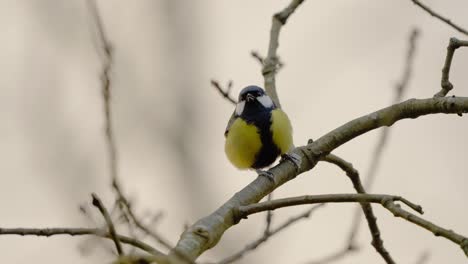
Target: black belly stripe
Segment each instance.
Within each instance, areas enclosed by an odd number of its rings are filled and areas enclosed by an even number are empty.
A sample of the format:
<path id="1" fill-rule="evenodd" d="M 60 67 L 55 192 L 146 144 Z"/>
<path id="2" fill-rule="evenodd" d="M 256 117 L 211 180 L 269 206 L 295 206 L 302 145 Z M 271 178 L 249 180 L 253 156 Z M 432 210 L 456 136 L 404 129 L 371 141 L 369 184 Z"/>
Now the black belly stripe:
<path id="1" fill-rule="evenodd" d="M 255 161 L 252 166 L 252 168 L 257 169 L 266 167 L 272 164 L 276 160 L 280 153 L 279 148 L 274 144 L 272 135 L 272 131 L 270 130 L 271 120 L 271 111 L 261 111 L 256 113 L 252 115 L 243 116 L 243 118 L 247 123 L 254 124 L 257 128 L 259 132 L 262 145 L 260 151 L 256 154 Z"/>

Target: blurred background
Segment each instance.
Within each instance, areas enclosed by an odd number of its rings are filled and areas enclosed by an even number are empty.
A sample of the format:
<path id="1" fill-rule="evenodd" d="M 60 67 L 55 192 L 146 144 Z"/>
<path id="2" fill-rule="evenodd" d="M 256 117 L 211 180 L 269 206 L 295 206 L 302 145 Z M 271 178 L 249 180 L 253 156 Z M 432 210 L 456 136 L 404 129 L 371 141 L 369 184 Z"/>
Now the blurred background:
<path id="1" fill-rule="evenodd" d="M 106 32 L 114 50 L 114 61 L 111 69 L 113 120 L 119 155 L 119 169 L 125 193 L 131 198 L 138 213 L 163 212 L 165 217 L 154 227 L 174 244 L 185 226 L 212 212 L 256 177 L 253 172 L 237 170 L 225 159 L 223 131 L 234 108 L 209 84 L 212 78 L 224 83 L 233 80 L 233 96 L 249 83 L 264 86 L 259 64 L 249 54 L 252 49 L 266 54 L 272 15 L 287 5 L 290 1 L 229 1 L 225 0 L 181 1 L 160 0 L 118 1 L 100 0 L 98 5 Z M 96 50 L 96 29 L 85 0 L 0 0 L 0 7 L 0 161 L 0 227 L 70 227 L 95 226 L 78 209 L 80 205 L 89 204 L 91 191 L 98 193 L 110 208 L 113 202 L 105 140 L 100 77 L 102 62 Z M 439 90 L 441 72 L 449 37 L 467 38 L 424 12 L 409 1 L 336 0 L 332 1 L 306 1 L 290 19 L 281 34 L 279 53 L 285 65 L 278 74 L 277 85 L 283 107 L 293 122 L 295 145 L 304 145 L 309 138 L 317 138 L 352 119 L 387 106 L 391 103 L 396 83 L 402 74 L 409 33 L 413 26 L 419 27 L 422 33 L 418 41 L 413 73 L 405 98 L 428 98 Z M 454 115 L 433 115 L 418 119 L 402 121 L 393 126 L 372 192 L 401 195 L 424 206 L 426 219 L 464 235 L 468 234 L 467 120 Z M 343 204 L 323 207 L 309 219 L 300 222 L 274 237 L 237 263 L 306 263 L 333 252 L 343 246 L 348 234 L 355 205 Z M 102 263 L 113 259 L 104 244 L 82 237 L 59 236 L 50 238 L 0 236 L 3 263 Z M 427 263 L 466 263 L 466 257 L 457 245 L 391 215 L 386 210 L 374 206 L 385 245 L 398 263 L 415 263 L 424 251 L 430 253 Z M 353 192 L 351 184 L 341 171 L 329 164 L 319 164 L 316 168 L 281 187 L 275 194 L 277 198 L 297 195 Z M 202 255 L 201 260 L 218 260 L 237 251 L 263 233 L 264 215 L 256 215 L 227 231 L 218 246 Z M 373 131 L 350 142 L 333 152 L 353 163 L 364 177 L 380 131 Z M 468 96 L 468 49 L 458 49 L 450 77 L 455 87 L 452 94 Z M 426 4 L 466 28 L 468 2 L 461 0 L 442 1 L 424 0 Z M 336 263 L 383 263 L 382 259 L 370 245 L 369 230 L 363 225 L 358 239 L 361 250 Z M 298 207 L 275 211 L 273 226 L 306 208 Z M 96 221 L 103 223 L 97 214 Z"/>

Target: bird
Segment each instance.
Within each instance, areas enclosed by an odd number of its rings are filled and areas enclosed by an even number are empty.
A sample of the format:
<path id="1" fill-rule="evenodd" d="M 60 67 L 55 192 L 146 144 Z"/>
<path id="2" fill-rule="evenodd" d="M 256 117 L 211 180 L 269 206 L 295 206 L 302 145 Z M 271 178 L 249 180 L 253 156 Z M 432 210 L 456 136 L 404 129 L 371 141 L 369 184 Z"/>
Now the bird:
<path id="1" fill-rule="evenodd" d="M 269 179 L 274 181 L 273 175 L 267 171 L 263 171 L 260 169 L 270 166 L 280 156 L 288 159 L 294 162 L 296 167 L 298 167 L 298 157 L 287 154 L 293 147 L 292 126 L 287 114 L 277 106 L 270 96 L 267 95 L 263 89 L 258 86 L 251 85 L 244 88 L 240 91 L 234 112 L 229 120 L 224 133 L 225 137 L 225 152 L 228 159 L 234 166 L 240 169 L 254 169 L 261 176 L 265 176 Z"/>

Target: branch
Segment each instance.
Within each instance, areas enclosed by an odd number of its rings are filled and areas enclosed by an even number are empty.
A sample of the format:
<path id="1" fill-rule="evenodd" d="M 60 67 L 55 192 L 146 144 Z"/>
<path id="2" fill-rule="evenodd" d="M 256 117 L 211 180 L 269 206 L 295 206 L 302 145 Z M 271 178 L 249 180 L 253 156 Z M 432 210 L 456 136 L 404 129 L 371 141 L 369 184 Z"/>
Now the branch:
<path id="1" fill-rule="evenodd" d="M 264 233 L 260 238 L 246 245 L 244 249 L 220 261 L 218 264 L 226 264 L 231 263 L 241 258 L 246 254 L 254 250 L 259 246 L 265 242 L 271 237 L 295 223 L 303 219 L 309 218 L 312 213 L 316 210 L 325 204 L 321 204 L 313 206 L 306 211 L 296 216 L 292 217 L 276 228 L 275 229 L 271 229 L 268 233 Z M 270 212 L 272 211 L 267 211 Z"/>
<path id="2" fill-rule="evenodd" d="M 463 46 L 468 46 L 468 41 L 463 41 L 453 37 L 451 38 L 450 39 L 449 44 L 447 48 L 447 53 L 444 65 L 442 70 L 442 74 L 441 85 L 442 89 L 437 93 L 433 96 L 436 97 L 443 97 L 447 95 L 449 91 L 453 89 L 453 84 L 449 81 L 449 77 L 452 61 L 454 54 L 455 50 Z"/>
<path id="3" fill-rule="evenodd" d="M 455 24 L 449 19 L 448 19 L 437 13 L 424 4 L 417 0 L 411 0 L 413 3 L 421 8 L 432 16 L 435 17 L 443 22 L 447 24 L 459 32 L 468 36 L 468 31 L 465 29 Z"/>
<path id="4" fill-rule="evenodd" d="M 273 200 L 239 207 L 235 217 L 246 219 L 250 215 L 270 210 L 275 210 L 281 208 L 294 206 L 308 204 L 338 203 L 348 203 L 352 202 L 365 203 L 378 203 L 385 207 L 387 203 L 397 201 L 401 202 L 421 214 L 424 214 L 421 206 L 413 203 L 406 199 L 400 196 L 377 194 L 326 194 L 324 195 L 309 195 L 294 197 Z"/>
<path id="5" fill-rule="evenodd" d="M 305 0 L 293 0 L 286 8 L 279 12 L 273 15 L 272 21 L 272 25 L 270 33 L 270 38 L 268 51 L 267 56 L 263 61 L 263 65 L 262 72 L 264 79 L 264 86 L 267 93 L 272 99 L 279 108 L 281 108 L 279 98 L 277 94 L 275 81 L 275 77 L 279 62 L 277 54 L 277 50 L 279 46 L 279 36 L 281 28 L 285 25 L 288 19 L 301 4 Z"/>
<path id="6" fill-rule="evenodd" d="M 377 224 L 377 219 L 370 204 L 368 203 L 360 203 L 368 224 L 370 233 L 372 237 L 372 244 L 376 250 L 382 257 L 387 263 L 395 263 L 389 252 L 386 249 L 381 238 L 379 228 Z M 328 154 L 323 160 L 336 165 L 343 170 L 350 179 L 357 193 L 364 194 L 366 193 L 364 187 L 362 186 L 358 171 L 352 166 L 352 164 L 332 154 Z M 337 253 L 335 258 L 339 256 L 344 256 L 344 252 L 347 252 L 356 249 L 355 245 L 354 240 L 355 235 L 358 229 L 357 227 L 352 229 L 348 242 L 348 246 L 343 249 L 343 253 Z"/>
<path id="7" fill-rule="evenodd" d="M 120 256 L 124 255 L 121 244 L 117 236 L 116 232 L 115 227 L 107 210 L 102 203 L 100 199 L 97 195 L 93 193 L 92 196 L 92 204 L 96 207 L 97 207 L 103 216 L 108 227 L 110 236 L 114 243 L 115 244 L 118 255 Z"/>
<path id="8" fill-rule="evenodd" d="M 415 118 L 426 115 L 440 113 L 468 113 L 468 97 L 444 97 L 444 98 L 412 99 L 380 110 L 353 120 L 339 127 L 306 146 L 296 148 L 291 152 L 308 162 L 302 162 L 300 167 L 296 168 L 291 162 L 282 162 L 269 170 L 274 176 L 274 182 L 263 177 L 259 177 L 237 193 L 223 205 L 213 213 L 199 220 L 185 231 L 182 235 L 176 246 L 170 253 L 171 260 L 184 262 L 176 255 L 180 254 L 193 261 L 205 251 L 216 245 L 225 231 L 235 224 L 234 211 L 240 206 L 255 203 L 280 186 L 298 175 L 315 167 L 318 161 L 338 147 L 355 138 L 365 133 L 380 127 L 389 126 L 402 119 Z"/>
<path id="9" fill-rule="evenodd" d="M 265 218 L 266 224 L 264 232 L 264 236 L 267 236 L 270 232 L 271 234 L 271 227 L 273 216 L 273 212 L 271 211 L 267 211 L 266 220 Z M 267 197 L 267 201 L 271 201 L 273 198 L 273 193 L 270 193 Z"/>
<path id="10" fill-rule="evenodd" d="M 92 228 L 0 228 L 0 235 L 9 235 L 32 236 L 42 236 L 47 237 L 59 235 L 68 235 L 72 236 L 91 235 L 96 236 L 104 238 L 113 239 L 110 233 L 104 229 Z M 116 234 L 117 239 L 125 244 L 128 244 L 140 249 L 153 255 L 162 258 L 166 256 L 156 249 L 149 245 L 139 240 L 125 236 Z"/>
<path id="11" fill-rule="evenodd" d="M 100 47 L 101 47 L 100 51 L 102 51 L 103 67 L 101 75 L 102 83 L 102 91 L 104 107 L 105 127 L 105 132 L 110 168 L 110 174 L 112 186 L 115 192 L 117 197 L 116 199 L 121 211 L 129 217 L 135 224 L 139 228 L 168 249 L 172 248 L 169 242 L 160 235 L 154 231 L 151 231 L 138 220 L 133 211 L 128 200 L 124 194 L 119 180 L 118 169 L 118 156 L 116 142 L 112 127 L 111 90 L 111 80 L 109 75 L 111 68 L 113 59 L 113 55 L 110 43 L 105 32 L 101 18 L 94 0 L 88 0 L 88 5 L 96 25 L 98 33 Z"/>
<path id="12" fill-rule="evenodd" d="M 256 51 L 251 51 L 251 53 L 250 53 L 253 58 L 263 67 L 265 58 L 262 56 Z"/>
<path id="13" fill-rule="evenodd" d="M 330 195 L 310 195 L 280 199 L 239 207 L 237 213 L 237 217 L 245 218 L 249 215 L 269 210 L 274 210 L 280 208 L 306 204 L 329 203 L 362 202 L 371 203 L 378 203 L 391 212 L 396 217 L 400 217 L 421 227 L 431 232 L 436 236 L 441 236 L 459 245 L 462 249 L 468 258 L 468 238 L 458 234 L 453 231 L 441 227 L 434 224 L 401 208 L 395 201 L 399 201 L 421 214 L 423 213 L 421 206 L 415 204 L 399 196 L 371 194 L 332 194 Z"/>
<path id="14" fill-rule="evenodd" d="M 232 88 L 232 81 L 229 81 L 228 86 L 227 84 L 227 89 L 223 89 L 219 83 L 219 82 L 215 80 L 211 80 L 211 84 L 214 88 L 218 89 L 217 90 L 224 98 L 230 102 L 235 105 L 238 102 L 233 98 L 231 97 L 230 92 Z"/>

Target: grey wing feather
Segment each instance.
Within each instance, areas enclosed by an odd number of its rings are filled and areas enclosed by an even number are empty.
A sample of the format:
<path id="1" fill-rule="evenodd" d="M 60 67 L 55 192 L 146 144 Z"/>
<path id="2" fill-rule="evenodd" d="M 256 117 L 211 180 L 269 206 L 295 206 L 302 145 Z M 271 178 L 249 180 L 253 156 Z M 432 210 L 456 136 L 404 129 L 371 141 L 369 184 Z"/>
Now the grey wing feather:
<path id="1" fill-rule="evenodd" d="M 232 125 L 236 119 L 237 117 L 235 113 L 234 111 L 230 118 L 226 127 L 224 134 L 225 137 L 227 137 L 229 130 Z"/>

